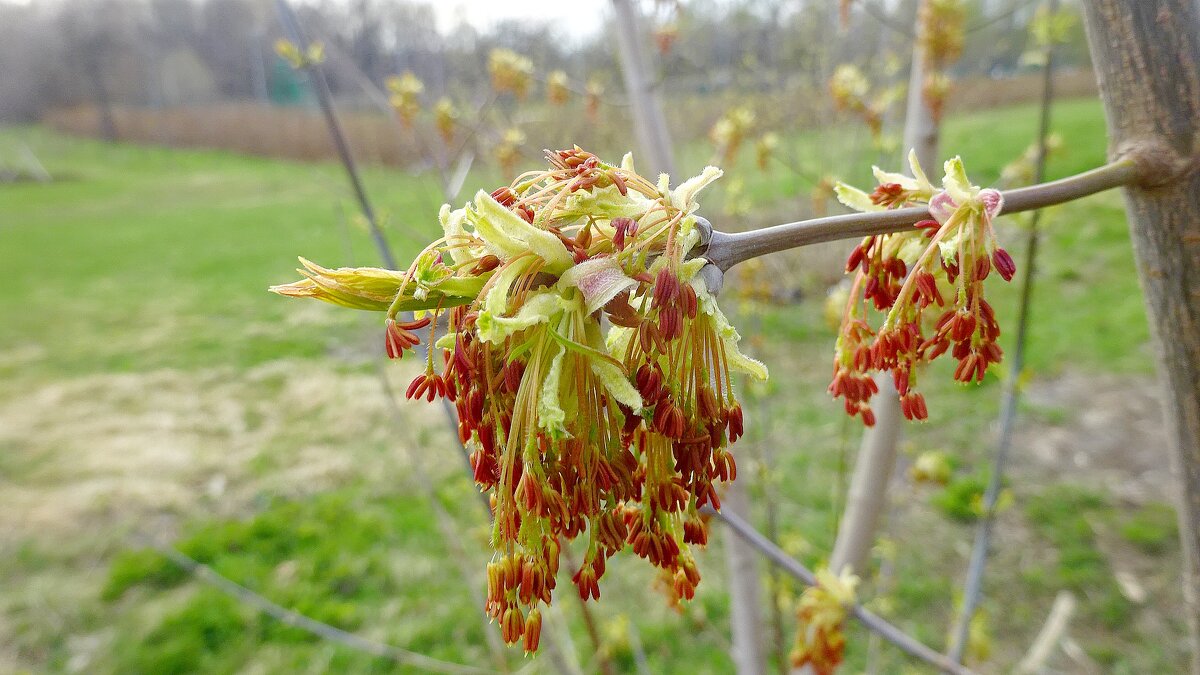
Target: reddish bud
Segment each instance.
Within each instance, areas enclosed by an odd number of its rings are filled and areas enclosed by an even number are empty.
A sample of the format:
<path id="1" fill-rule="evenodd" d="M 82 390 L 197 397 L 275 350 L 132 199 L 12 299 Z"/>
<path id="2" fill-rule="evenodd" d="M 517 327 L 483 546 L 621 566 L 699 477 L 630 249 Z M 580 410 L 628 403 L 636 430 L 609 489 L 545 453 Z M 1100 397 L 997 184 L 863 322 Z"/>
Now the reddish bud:
<path id="1" fill-rule="evenodd" d="M 1016 273 L 1016 266 L 1014 261 L 1010 254 L 1004 249 L 998 247 L 993 254 L 993 261 L 997 270 L 1005 281 L 1010 281 Z"/>

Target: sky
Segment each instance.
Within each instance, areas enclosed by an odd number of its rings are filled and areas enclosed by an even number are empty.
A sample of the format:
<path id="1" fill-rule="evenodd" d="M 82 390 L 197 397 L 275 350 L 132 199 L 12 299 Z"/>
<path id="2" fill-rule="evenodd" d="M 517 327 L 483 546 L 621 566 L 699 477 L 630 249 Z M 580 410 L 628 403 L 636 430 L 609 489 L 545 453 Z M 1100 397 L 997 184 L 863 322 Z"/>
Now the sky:
<path id="1" fill-rule="evenodd" d="M 561 28 L 575 39 L 590 35 L 600 28 L 604 15 L 611 10 L 608 0 L 437 0 L 432 3 L 439 23 L 439 30 L 446 32 L 464 18 L 476 28 L 486 29 L 501 21 L 530 17 Z"/>

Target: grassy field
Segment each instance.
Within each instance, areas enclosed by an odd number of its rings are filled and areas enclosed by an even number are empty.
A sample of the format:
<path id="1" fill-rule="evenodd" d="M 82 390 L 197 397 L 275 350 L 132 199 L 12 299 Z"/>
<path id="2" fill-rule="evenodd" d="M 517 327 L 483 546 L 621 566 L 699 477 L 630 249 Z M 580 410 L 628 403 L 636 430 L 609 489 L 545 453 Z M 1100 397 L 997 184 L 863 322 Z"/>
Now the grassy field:
<path id="1" fill-rule="evenodd" d="M 284 606 L 369 638 L 451 661 L 498 669 L 595 670 L 594 652 L 565 578 L 539 659 L 490 650 L 477 602 L 487 553 L 483 512 L 436 410 L 412 403 L 394 411 L 377 379 L 382 335 L 370 317 L 268 295 L 266 286 L 291 279 L 296 254 L 332 265 L 378 262 L 337 167 L 82 141 L 31 128 L 0 132 L 0 160 L 27 143 L 57 180 L 0 185 L 0 381 L 0 663 L 0 672 L 391 672 L 394 663 L 315 639 L 255 611 L 196 581 L 147 547 L 168 543 Z M 983 672 L 1006 672 L 1032 641 L 1057 591 L 1071 590 L 1081 603 L 1068 630 L 1087 660 L 1106 672 L 1166 672 L 1184 664 L 1178 552 L 1168 494 L 1164 439 L 1153 400 L 1152 354 L 1119 196 L 1108 193 L 1049 211 L 1028 356 L 1030 382 L 1009 485 L 1015 500 L 1002 516 L 983 604 L 990 646 L 973 657 Z M 832 337 L 823 317 L 822 285 L 831 264 L 809 254 L 784 254 L 763 268 L 778 296 L 804 300 L 739 307 L 736 280 L 727 299 L 774 378 L 765 387 L 746 390 L 749 435 L 737 446 L 761 526 L 772 503 L 781 545 L 813 565 L 831 549 L 837 509 L 860 432 L 825 395 Z M 907 430 L 906 462 L 922 450 L 944 450 L 956 463 L 947 489 L 919 486 L 900 476 L 886 533 L 895 551 L 861 596 L 930 645 L 943 645 L 972 534 L 972 510 L 993 444 L 1000 380 L 959 389 L 942 363 L 926 379 L 931 421 Z M 594 611 L 599 638 L 620 672 L 632 671 L 641 652 L 653 673 L 730 671 L 722 534 L 699 561 L 705 578 L 695 601 L 679 613 L 665 606 L 644 563 L 631 557 L 612 564 Z M 1036 111 L 1019 106 L 949 120 L 944 147 L 962 154 L 973 179 L 987 185 L 1033 139 Z M 427 176 L 370 169 L 367 180 L 397 252 L 410 254 L 436 229 L 437 185 Z M 1060 103 L 1054 117 L 1066 149 L 1049 164 L 1054 178 L 1104 161 L 1103 121 L 1098 102 L 1081 100 Z M 745 155 L 728 172 L 757 210 L 739 226 L 796 214 L 804 181 L 782 170 L 764 174 Z M 854 629 L 848 657 L 851 672 L 864 668 L 871 652 L 880 673 L 920 668 Z M 838 130 L 787 139 L 797 158 L 834 158 L 851 134 Z M 1013 325 L 1016 283 L 995 291 L 1002 324 Z M 781 580 L 770 589 L 785 605 L 785 636 L 797 588 Z M 720 193 L 704 206 L 716 224 L 734 222 Z M 698 170 L 710 151 L 697 145 L 685 151 L 685 169 Z M 385 370 L 394 385 L 412 378 L 411 363 Z M 1018 224 L 1005 226 L 1014 255 L 1023 248 Z M 1059 653 L 1053 662 L 1071 672 L 1085 667 Z M 493 186 L 495 177 L 472 176 L 467 188 Z M 841 245 L 818 256 L 836 261 L 849 248 Z M 860 166 L 848 177 L 865 184 L 870 174 Z"/>

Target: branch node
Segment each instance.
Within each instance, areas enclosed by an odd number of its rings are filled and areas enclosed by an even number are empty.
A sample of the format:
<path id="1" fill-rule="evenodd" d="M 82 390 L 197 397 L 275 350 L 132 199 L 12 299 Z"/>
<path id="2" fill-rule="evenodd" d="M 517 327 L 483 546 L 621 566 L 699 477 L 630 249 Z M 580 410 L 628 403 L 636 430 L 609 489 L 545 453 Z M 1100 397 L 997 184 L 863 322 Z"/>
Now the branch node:
<path id="1" fill-rule="evenodd" d="M 1200 167 L 1200 156 L 1184 157 L 1168 143 L 1157 137 L 1145 137 L 1127 140 L 1116 147 L 1112 152 L 1114 161 L 1123 160 L 1132 160 L 1137 168 L 1137 179 L 1131 184 L 1144 189 L 1151 189 L 1164 186 L 1183 179 Z"/>

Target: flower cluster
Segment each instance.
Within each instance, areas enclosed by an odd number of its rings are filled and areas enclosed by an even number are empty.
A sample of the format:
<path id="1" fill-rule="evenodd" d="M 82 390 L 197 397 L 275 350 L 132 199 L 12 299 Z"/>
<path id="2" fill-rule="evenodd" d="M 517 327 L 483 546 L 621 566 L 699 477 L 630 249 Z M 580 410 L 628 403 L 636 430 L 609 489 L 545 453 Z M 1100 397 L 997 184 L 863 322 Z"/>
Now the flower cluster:
<path id="1" fill-rule="evenodd" d="M 920 45 L 926 61 L 926 71 L 922 84 L 922 95 L 930 108 L 935 120 L 940 119 L 951 84 L 945 69 L 961 56 L 964 47 L 966 10 L 963 0 L 927 0 L 921 4 L 918 20 L 920 24 Z"/>
<path id="2" fill-rule="evenodd" d="M 997 244 L 992 222 L 1003 206 L 1000 192 L 970 185 L 959 157 L 946 162 L 942 190 L 935 189 L 910 153 L 913 177 L 874 170 L 879 184 L 870 195 L 841 183 L 837 187 L 838 198 L 849 207 L 866 212 L 927 203 L 933 219 L 918 222 L 914 229 L 894 234 L 867 237 L 853 249 L 845 268 L 856 275 L 844 311 L 837 343 L 831 395 L 843 398 L 848 415 L 860 415 L 868 427 L 875 422 L 869 403 L 878 388 L 870 373 L 890 370 L 900 398 L 901 410 L 908 419 L 925 419 L 928 413 L 924 397 L 916 391 L 917 366 L 948 352 L 960 362 L 953 377 L 960 382 L 981 381 L 989 365 L 998 362 L 1002 354 L 997 342 L 1000 332 L 992 306 L 984 298 L 984 282 L 994 270 L 1007 282 L 1016 272 L 1012 257 Z M 868 322 L 868 304 L 885 315 L 881 326 L 875 331 Z"/>
<path id="3" fill-rule="evenodd" d="M 460 112 L 451 99 L 447 97 L 440 98 L 434 108 L 434 120 L 439 134 L 442 138 L 444 142 L 448 143 L 453 139 L 455 131 L 460 119 Z"/>
<path id="4" fill-rule="evenodd" d="M 715 483 L 734 479 L 737 466 L 728 448 L 743 432 L 742 408 L 733 394 L 732 373 L 738 370 L 765 379 L 766 369 L 737 350 L 738 337 L 698 273 L 706 261 L 688 257 L 701 238 L 696 223 L 697 193 L 722 174 L 714 167 L 672 189 L 665 174 L 654 184 L 636 173 L 631 158 L 612 166 L 578 147 L 548 154 L 549 169 L 527 172 L 490 194 L 482 190 L 462 209 L 441 208 L 443 236 L 428 246 L 405 272 L 368 268 L 330 270 L 305 261 L 302 281 L 271 289 L 283 295 L 316 298 L 346 306 L 386 312 L 385 348 L 397 359 L 420 343 L 419 330 L 430 332 L 424 368 L 407 390 L 410 398 L 452 400 L 477 484 L 490 495 L 494 518 L 486 611 L 500 624 L 505 640 L 536 650 L 542 621 L 539 606 L 551 602 L 562 546 L 582 538 L 583 564 L 571 577 L 582 599 L 599 598 L 607 559 L 627 546 L 661 570 L 676 598 L 691 599 L 700 578 L 690 547 L 708 541 L 700 507 L 720 507 Z M 421 319 L 405 321 L 400 312 L 425 311 Z"/>
<path id="5" fill-rule="evenodd" d="M 546 80 L 546 93 L 547 99 L 551 104 L 559 106 L 564 105 L 570 100 L 570 85 L 568 76 L 563 70 L 554 70 L 547 75 Z"/>
<path id="6" fill-rule="evenodd" d="M 883 114 L 881 107 L 874 101 L 868 98 L 870 91 L 870 83 L 860 69 L 850 64 L 841 64 L 835 70 L 829 81 L 830 92 L 837 109 L 848 111 L 860 116 L 868 126 L 874 136 L 878 137 L 882 130 Z"/>
<path id="7" fill-rule="evenodd" d="M 855 602 L 855 590 L 859 580 L 846 569 L 837 576 L 826 567 L 816 571 L 817 584 L 809 587 L 802 594 L 797 611 L 798 623 L 796 643 L 791 654 L 793 668 L 809 667 L 817 675 L 832 675 L 843 660 L 846 640 L 843 630 L 849 607 Z"/>
<path id="8" fill-rule="evenodd" d="M 533 63 L 529 58 L 508 49 L 495 49 L 489 54 L 488 67 L 493 89 L 499 93 L 511 93 L 519 99 L 523 100 L 531 89 L 533 81 Z"/>
<path id="9" fill-rule="evenodd" d="M 729 110 L 715 122 L 709 133 L 709 137 L 715 146 L 719 157 L 725 162 L 731 161 L 756 122 L 756 115 L 750 107 L 743 106 Z"/>
<path id="10" fill-rule="evenodd" d="M 405 126 L 410 126 L 421 109 L 420 98 L 425 89 L 424 84 L 412 71 L 405 71 L 402 75 L 389 77 L 385 83 L 389 93 L 389 102 L 392 107 Z"/>
<path id="11" fill-rule="evenodd" d="M 502 133 L 493 150 L 495 158 L 505 175 L 511 175 L 514 171 L 517 162 L 520 158 L 522 148 L 527 141 L 525 133 L 516 127 L 510 127 Z"/>
<path id="12" fill-rule="evenodd" d="M 768 132 L 759 137 L 755 145 L 756 164 L 761 171 L 768 171 L 771 160 L 774 157 L 779 145 L 779 136 L 773 132 Z"/>
<path id="13" fill-rule="evenodd" d="M 605 86 L 599 79 L 593 78 L 587 81 L 585 88 L 585 110 L 589 120 L 594 121 L 598 120 L 600 108 L 605 92 Z"/>
<path id="14" fill-rule="evenodd" d="M 287 39 L 279 39 L 274 44 L 274 49 L 277 55 L 284 59 L 292 68 L 297 69 L 305 68 L 322 63 L 325 57 L 325 52 L 323 43 L 316 41 L 310 43 L 306 50 L 301 50 L 297 44 Z"/>

